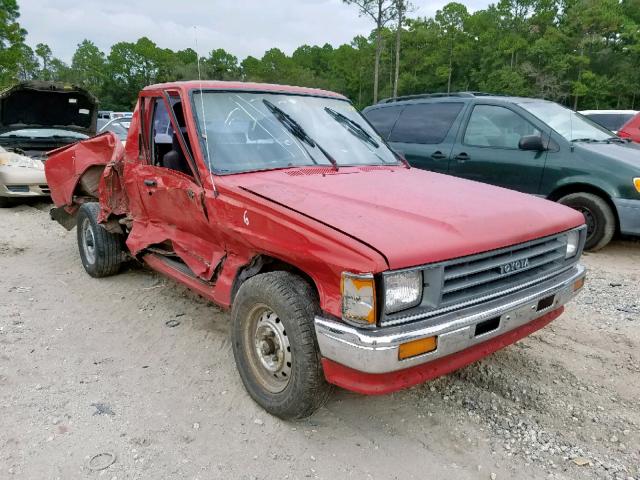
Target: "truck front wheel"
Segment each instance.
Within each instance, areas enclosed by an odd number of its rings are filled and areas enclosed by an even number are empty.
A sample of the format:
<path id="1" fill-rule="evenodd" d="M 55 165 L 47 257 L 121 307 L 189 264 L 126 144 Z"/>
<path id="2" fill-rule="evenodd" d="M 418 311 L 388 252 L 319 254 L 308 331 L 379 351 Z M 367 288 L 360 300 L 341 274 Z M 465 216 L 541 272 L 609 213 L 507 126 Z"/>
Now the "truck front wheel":
<path id="1" fill-rule="evenodd" d="M 295 419 L 309 416 L 325 403 L 332 389 L 325 380 L 313 328 L 313 317 L 318 304 L 311 286 L 300 277 L 287 272 L 270 272 L 252 277 L 242 284 L 235 299 L 232 311 L 232 346 L 237 367 L 245 387 L 252 398 L 269 413 L 284 419 Z"/>
<path id="2" fill-rule="evenodd" d="M 98 202 L 84 203 L 80 208 L 77 217 L 77 238 L 80 255 L 84 269 L 90 275 L 97 278 L 113 275 L 119 271 L 123 258 L 123 240 L 122 235 L 111 233 L 96 222 L 100 210 Z"/>
<path id="3" fill-rule="evenodd" d="M 587 226 L 587 234 L 585 250 L 596 251 L 607 245 L 612 239 L 616 230 L 616 218 L 611 208 L 605 200 L 599 196 L 594 194 L 582 192 L 567 195 L 559 199 L 558 202 L 579 211 L 584 215 Z"/>

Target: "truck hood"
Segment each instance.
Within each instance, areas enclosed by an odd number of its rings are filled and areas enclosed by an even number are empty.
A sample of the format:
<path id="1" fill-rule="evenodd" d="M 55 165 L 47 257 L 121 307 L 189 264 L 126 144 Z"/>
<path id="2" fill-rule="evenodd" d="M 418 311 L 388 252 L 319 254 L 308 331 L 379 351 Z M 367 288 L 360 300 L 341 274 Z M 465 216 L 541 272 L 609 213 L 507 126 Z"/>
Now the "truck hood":
<path id="1" fill-rule="evenodd" d="M 323 168 L 304 168 L 234 175 L 232 180 L 238 187 L 289 208 L 357 239 L 381 253 L 385 257 L 390 268 L 397 269 L 460 257 L 504 247 L 561 232 L 583 224 L 584 216 L 573 210 L 552 202 L 505 189 L 425 171 L 400 167 L 341 168 L 338 172 Z"/>
<path id="2" fill-rule="evenodd" d="M 97 101 L 93 95 L 82 88 L 62 83 L 50 82 L 31 81 L 18 84 L 0 93 L 0 133 L 27 128 L 56 128 L 74 131 L 91 136 L 96 133 Z"/>

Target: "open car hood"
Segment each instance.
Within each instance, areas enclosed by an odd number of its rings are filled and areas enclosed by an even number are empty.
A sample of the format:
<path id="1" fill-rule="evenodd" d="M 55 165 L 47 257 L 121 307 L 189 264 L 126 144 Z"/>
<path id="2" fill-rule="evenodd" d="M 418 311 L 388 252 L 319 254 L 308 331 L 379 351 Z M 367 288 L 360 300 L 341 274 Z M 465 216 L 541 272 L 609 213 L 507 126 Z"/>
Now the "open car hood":
<path id="1" fill-rule="evenodd" d="M 581 214 L 562 205 L 506 189 L 416 169 L 363 167 L 359 168 L 341 168 L 339 172 L 318 168 L 282 170 L 225 177 L 241 188 L 315 219 L 367 244 L 382 254 L 392 269 L 408 267 L 460 257 L 504 247 L 555 234 L 583 224 L 585 219 Z"/>
<path id="2" fill-rule="evenodd" d="M 52 82 L 31 81 L 18 84 L 0 93 L 0 133 L 27 128 L 56 128 L 78 132 L 91 136 L 96 134 L 97 100 L 91 93 L 81 88 L 68 84 Z"/>

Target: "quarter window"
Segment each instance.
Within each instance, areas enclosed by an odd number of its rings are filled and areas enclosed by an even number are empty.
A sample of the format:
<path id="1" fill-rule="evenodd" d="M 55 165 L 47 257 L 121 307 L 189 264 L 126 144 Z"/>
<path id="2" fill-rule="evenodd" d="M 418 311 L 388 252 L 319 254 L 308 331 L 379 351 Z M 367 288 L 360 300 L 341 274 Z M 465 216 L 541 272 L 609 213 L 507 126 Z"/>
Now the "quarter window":
<path id="1" fill-rule="evenodd" d="M 447 135 L 452 125 L 462 108 L 463 103 L 444 102 L 442 103 L 428 103 L 407 105 L 400 115 L 398 120 L 394 127 L 390 137 L 390 142 L 426 144 L 437 144 L 442 142 Z"/>
<path id="2" fill-rule="evenodd" d="M 387 139 L 392 129 L 395 124 L 402 109 L 399 105 L 392 107 L 385 107 L 373 109 L 368 111 L 364 114 L 367 119 L 373 126 L 380 135 L 383 138 Z"/>
<path id="3" fill-rule="evenodd" d="M 467 145 L 476 146 L 517 149 L 521 138 L 528 135 L 541 135 L 540 130 L 536 129 L 533 125 L 516 113 L 505 107 L 490 105 L 475 105 L 466 129 L 463 142 Z"/>

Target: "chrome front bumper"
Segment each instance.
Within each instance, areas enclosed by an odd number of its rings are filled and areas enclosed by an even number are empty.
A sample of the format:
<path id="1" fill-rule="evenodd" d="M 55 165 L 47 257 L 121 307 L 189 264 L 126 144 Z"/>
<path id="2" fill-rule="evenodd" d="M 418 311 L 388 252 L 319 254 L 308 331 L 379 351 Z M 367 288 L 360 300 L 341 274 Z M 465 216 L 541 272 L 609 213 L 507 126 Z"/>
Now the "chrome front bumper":
<path id="1" fill-rule="evenodd" d="M 392 372 L 423 364 L 442 357 L 456 353 L 522 326 L 562 306 L 574 297 L 577 291 L 574 287 L 577 281 L 585 277 L 586 269 L 578 263 L 566 271 L 548 280 L 506 296 L 436 317 L 397 326 L 373 329 L 361 329 L 330 319 L 315 317 L 315 328 L 321 355 L 335 362 L 359 371 L 373 374 Z M 410 341 L 437 335 L 437 349 L 431 352 L 403 360 L 398 359 L 399 345 Z M 496 329 L 476 336 L 476 324 L 492 319 L 500 319 Z M 553 302 L 544 309 L 538 309 L 538 302 L 553 295 Z"/>

